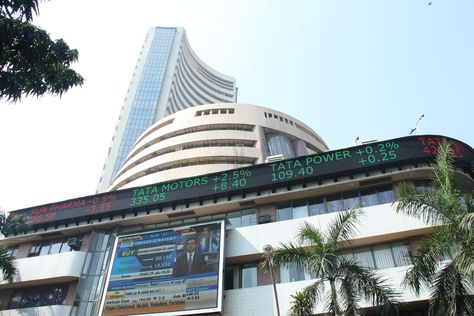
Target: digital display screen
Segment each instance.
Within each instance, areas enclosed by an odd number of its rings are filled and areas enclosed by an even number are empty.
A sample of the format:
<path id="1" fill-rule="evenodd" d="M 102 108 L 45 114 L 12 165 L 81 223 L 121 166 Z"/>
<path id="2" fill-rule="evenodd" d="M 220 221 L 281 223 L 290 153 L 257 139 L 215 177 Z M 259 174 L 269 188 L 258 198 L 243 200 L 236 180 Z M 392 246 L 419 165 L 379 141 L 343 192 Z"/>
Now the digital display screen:
<path id="1" fill-rule="evenodd" d="M 21 215 L 26 216 L 34 224 L 48 223 L 69 220 L 82 220 L 86 218 L 92 218 L 110 216 L 127 210 L 139 208 L 144 209 L 151 209 L 173 204 L 189 202 L 229 194 L 240 191 L 248 191 L 260 188 L 273 188 L 299 182 L 319 180 L 344 174 L 351 174 L 377 168 L 395 166 L 403 163 L 424 162 L 433 162 L 440 142 L 450 141 L 456 165 L 469 171 L 474 161 L 474 152 L 471 147 L 459 141 L 441 136 L 431 135 L 411 136 L 335 150 L 301 157 L 198 176 L 190 178 L 185 178 L 134 188 L 122 190 L 55 203 L 48 204 L 11 212 L 11 216 Z"/>
<path id="2" fill-rule="evenodd" d="M 122 236 L 117 238 L 102 307 L 102 316 L 149 314 L 168 315 L 185 315 L 221 312 L 222 300 L 222 284 L 224 232 L 224 221 L 181 227 L 172 229 Z"/>

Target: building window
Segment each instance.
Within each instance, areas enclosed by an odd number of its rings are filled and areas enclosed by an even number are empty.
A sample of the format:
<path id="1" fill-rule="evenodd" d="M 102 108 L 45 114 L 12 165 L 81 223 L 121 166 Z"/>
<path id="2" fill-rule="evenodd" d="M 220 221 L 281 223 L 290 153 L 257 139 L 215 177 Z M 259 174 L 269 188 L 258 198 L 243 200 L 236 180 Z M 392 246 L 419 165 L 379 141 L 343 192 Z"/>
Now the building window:
<path id="1" fill-rule="evenodd" d="M 257 268 L 255 264 L 249 264 L 247 265 L 243 265 L 241 268 L 241 277 L 240 281 L 241 288 L 245 288 L 258 286 L 257 285 Z"/>
<path id="2" fill-rule="evenodd" d="M 372 247 L 372 250 L 375 262 L 375 266 L 380 269 L 392 267 L 396 266 L 395 265 L 394 260 L 390 247 L 386 245 L 378 245 Z"/>
<path id="3" fill-rule="evenodd" d="M 377 193 L 375 189 L 376 188 L 374 188 L 370 189 L 364 190 L 360 192 L 361 198 L 361 203 L 363 207 L 366 207 L 376 205 L 378 204 Z"/>
<path id="4" fill-rule="evenodd" d="M 257 264 L 244 264 L 246 265 L 234 266 L 226 266 L 224 273 L 224 289 L 227 290 L 240 288 L 257 287 Z"/>
<path id="5" fill-rule="evenodd" d="M 8 247 L 6 254 L 6 256 L 11 258 L 15 258 L 18 252 L 19 248 L 18 246 L 10 246 L 12 247 Z"/>
<path id="6" fill-rule="evenodd" d="M 295 205 L 294 204 L 292 211 L 293 218 L 303 218 L 308 216 L 308 209 L 306 204 L 299 204 Z"/>
<path id="7" fill-rule="evenodd" d="M 411 262 L 409 250 L 409 246 L 407 242 L 396 242 L 390 244 L 395 266 L 406 266 L 411 264 Z"/>
<path id="8" fill-rule="evenodd" d="M 377 197 L 380 204 L 390 203 L 394 201 L 395 199 L 395 195 L 392 186 L 390 185 L 391 186 L 380 187 L 378 188 L 377 193 Z"/>
<path id="9" fill-rule="evenodd" d="M 299 203 L 294 205 L 282 208 L 277 209 L 277 220 L 279 221 L 293 219 L 299 218 L 303 218 L 308 216 L 308 208 L 307 204 Z"/>
<path id="10" fill-rule="evenodd" d="M 29 252 L 28 257 L 37 256 L 68 252 L 75 250 L 80 250 L 78 249 L 74 249 L 75 247 L 71 247 L 68 243 L 68 239 L 76 238 L 80 243 L 82 240 L 82 236 L 78 236 L 76 237 L 72 237 L 63 239 L 49 240 L 37 242 L 33 243 L 32 247 L 31 247 Z"/>
<path id="11" fill-rule="evenodd" d="M 280 277 L 281 283 L 293 282 L 311 279 L 310 275 L 306 273 L 303 269 L 299 268 L 295 265 L 294 264 L 290 264 L 290 265 L 284 267 L 280 267 Z"/>
<path id="12" fill-rule="evenodd" d="M 283 207 L 285 208 L 281 208 L 277 209 L 277 221 L 281 221 L 288 220 L 292 219 L 292 207 Z"/>
<path id="13" fill-rule="evenodd" d="M 249 210 L 245 210 L 227 213 L 226 219 L 227 218 L 233 228 L 240 227 L 255 225 L 257 222 L 256 217 L 256 213 L 255 209 L 247 209 Z"/>
<path id="14" fill-rule="evenodd" d="M 291 141 L 286 135 L 275 133 L 270 133 L 265 135 L 266 136 L 267 144 L 268 155 L 270 156 L 282 154 L 285 160 L 286 159 L 295 157 L 293 146 Z"/>
<path id="15" fill-rule="evenodd" d="M 373 255 L 371 251 L 370 247 L 365 247 L 363 248 L 359 248 L 354 250 L 353 253 L 354 259 L 362 266 L 369 269 L 373 269 L 376 267 L 374 263 Z"/>
<path id="16" fill-rule="evenodd" d="M 60 284 L 62 285 L 57 285 L 19 289 L 14 292 L 8 306 L 8 309 L 16 309 L 23 308 L 44 306 L 53 305 L 63 305 L 66 299 L 68 288 L 68 284 Z"/>
<path id="17" fill-rule="evenodd" d="M 234 277 L 237 272 L 238 274 L 238 269 L 237 271 L 236 267 L 225 267 L 224 276 L 224 290 L 227 290 L 237 288 L 234 283 Z"/>
<path id="18" fill-rule="evenodd" d="M 328 197 L 326 200 L 327 212 L 330 213 L 339 211 L 345 209 L 344 204 L 342 197 L 342 196 L 337 196 Z"/>
<path id="19" fill-rule="evenodd" d="M 308 206 L 308 210 L 309 216 L 313 216 L 323 214 L 325 213 L 325 207 L 323 198 L 321 198 L 311 201 L 309 201 Z"/>

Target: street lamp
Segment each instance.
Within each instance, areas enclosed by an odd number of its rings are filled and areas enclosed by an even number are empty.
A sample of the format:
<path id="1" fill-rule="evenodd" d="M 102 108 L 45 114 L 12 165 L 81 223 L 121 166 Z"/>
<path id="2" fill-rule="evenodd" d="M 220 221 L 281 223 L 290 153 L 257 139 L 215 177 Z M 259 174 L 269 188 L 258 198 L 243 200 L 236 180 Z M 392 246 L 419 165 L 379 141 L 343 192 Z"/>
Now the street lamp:
<path id="1" fill-rule="evenodd" d="M 280 316 L 279 304 L 278 299 L 277 291 L 274 277 L 273 264 L 273 247 L 268 244 L 263 247 L 263 250 L 264 256 L 268 264 L 270 271 L 271 279 L 273 287 L 274 296 L 275 300 L 277 315 L 278 316 Z"/>

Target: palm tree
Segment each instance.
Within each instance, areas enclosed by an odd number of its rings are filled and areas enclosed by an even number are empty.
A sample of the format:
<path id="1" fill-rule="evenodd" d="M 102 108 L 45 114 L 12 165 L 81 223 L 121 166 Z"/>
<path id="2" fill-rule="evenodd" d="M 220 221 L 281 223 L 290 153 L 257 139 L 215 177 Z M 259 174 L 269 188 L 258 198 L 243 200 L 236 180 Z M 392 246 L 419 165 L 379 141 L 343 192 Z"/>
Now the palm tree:
<path id="1" fill-rule="evenodd" d="M 4 236 L 8 236 L 8 234 L 21 231 L 29 227 L 25 217 L 8 217 L 4 211 L 0 210 L 0 233 Z M 13 259 L 9 253 L 9 249 L 3 245 L 0 244 L 0 271 L 2 274 L 2 280 L 7 280 L 11 283 L 16 272 L 16 269 L 13 263 Z"/>
<path id="2" fill-rule="evenodd" d="M 307 292 L 298 292 L 298 291 L 293 295 L 291 295 L 291 296 L 293 300 L 291 303 L 290 316 L 310 316 L 312 315 L 313 305 Z"/>
<path id="3" fill-rule="evenodd" d="M 426 224 L 434 226 L 433 231 L 423 239 L 419 248 L 412 256 L 413 265 L 407 272 L 404 283 L 413 289 L 418 295 L 423 287 L 430 288 L 429 315 L 474 315 L 474 206 L 473 191 L 464 192 L 462 184 L 456 182 L 452 156 L 449 144 L 440 146 L 433 169 L 432 185 L 428 190 L 418 191 L 413 187 L 405 184 L 400 187 L 397 210 L 411 216 L 422 219 Z"/>
<path id="4" fill-rule="evenodd" d="M 282 243 L 280 248 L 274 251 L 272 262 L 263 261 L 261 267 L 266 269 L 270 263 L 276 266 L 285 266 L 294 265 L 298 268 L 308 272 L 318 280 L 301 292 L 294 295 L 291 310 L 294 315 L 311 315 L 313 308 L 318 301 L 323 301 L 324 295 L 324 305 L 326 314 L 334 316 L 345 315 L 361 315 L 361 310 L 358 303 L 363 299 L 370 301 L 373 305 L 382 306 L 382 310 L 387 315 L 398 315 L 398 311 L 396 299 L 397 293 L 387 285 L 384 280 L 368 269 L 359 265 L 357 261 L 345 257 L 340 254 L 348 245 L 348 241 L 356 231 L 356 225 L 362 213 L 359 209 L 352 209 L 338 213 L 336 217 L 329 225 L 326 231 L 322 232 L 309 223 L 304 223 L 299 229 L 297 236 L 297 243 L 292 242 Z M 329 291 L 325 292 L 325 288 L 329 284 Z"/>

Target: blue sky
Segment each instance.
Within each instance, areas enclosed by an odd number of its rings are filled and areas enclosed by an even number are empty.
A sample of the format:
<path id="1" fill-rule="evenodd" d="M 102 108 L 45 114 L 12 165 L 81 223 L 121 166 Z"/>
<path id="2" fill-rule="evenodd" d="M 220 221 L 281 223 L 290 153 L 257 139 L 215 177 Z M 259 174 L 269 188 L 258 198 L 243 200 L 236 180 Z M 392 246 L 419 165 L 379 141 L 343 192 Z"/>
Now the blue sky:
<path id="1" fill-rule="evenodd" d="M 185 26 L 191 45 L 200 58 L 215 69 L 236 78 L 239 89 L 239 101 L 273 108 L 296 117 L 311 127 L 333 148 L 352 146 L 354 137 L 386 139 L 408 135 L 422 112 L 425 116 L 420 123 L 420 132 L 447 135 L 474 146 L 472 123 L 474 96 L 474 1 L 422 1 L 416 0 L 388 1 L 321 1 L 317 0 L 271 1 L 243 0 L 227 1 L 185 0 L 163 1 L 67 1 L 54 0 L 40 3 L 40 16 L 33 21 L 48 31 L 55 38 L 64 38 L 70 46 L 79 49 L 80 61 L 74 66 L 86 79 L 84 86 L 70 91 L 62 97 L 28 98 L 14 105 L 0 102 L 0 176 L 0 206 L 9 210 L 86 195 L 94 192 L 113 132 L 147 29 L 153 26 Z"/>

